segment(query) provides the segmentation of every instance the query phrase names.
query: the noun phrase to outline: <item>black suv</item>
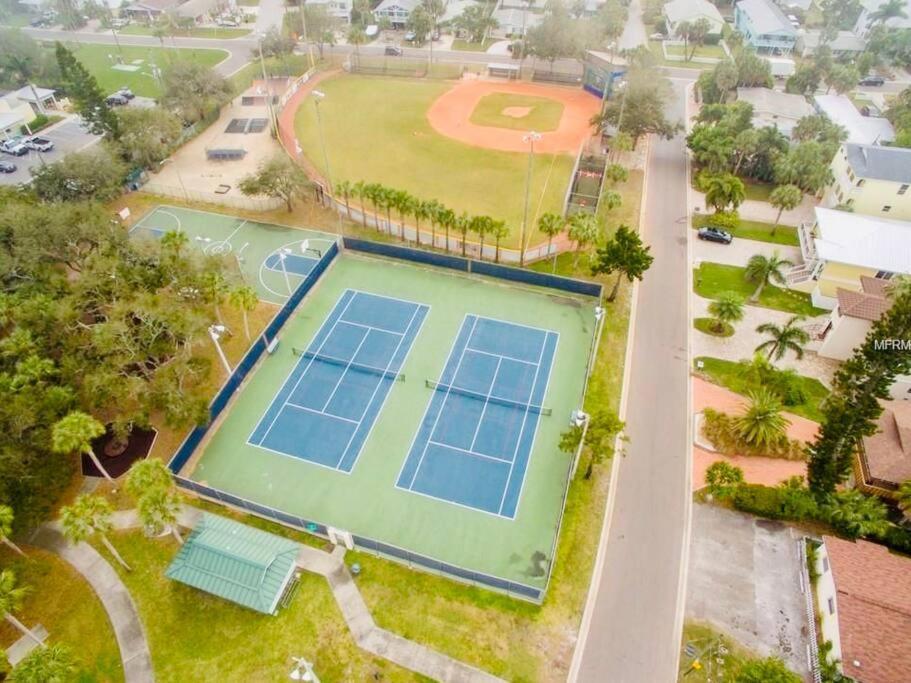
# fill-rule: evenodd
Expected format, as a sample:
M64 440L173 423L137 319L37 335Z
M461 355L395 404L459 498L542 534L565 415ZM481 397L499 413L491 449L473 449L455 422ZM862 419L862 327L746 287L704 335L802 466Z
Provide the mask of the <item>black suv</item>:
M725 244L730 244L734 237L727 231L715 226L706 226L699 229L697 234L698 234L699 239Z
M859 81L859 85L864 86L882 86L886 83L884 77L880 76L871 75L865 77Z

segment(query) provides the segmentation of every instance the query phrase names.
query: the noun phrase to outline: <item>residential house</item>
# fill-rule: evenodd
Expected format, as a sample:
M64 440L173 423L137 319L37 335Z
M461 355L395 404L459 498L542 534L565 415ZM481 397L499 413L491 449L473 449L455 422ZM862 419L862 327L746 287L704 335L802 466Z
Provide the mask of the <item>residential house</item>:
M825 535L816 553L816 595L821 627L820 640L831 642L833 646L828 655L831 661L837 661L842 674L851 680L864 683L899 683L907 680L911 665L911 649L908 638L911 631L911 559L891 553L886 547L861 540L853 542Z
M321 6L325 8L328 15L346 24L350 23L351 19L351 12L353 8L353 0L306 0L306 6Z
M877 434L863 437L855 459L854 476L854 485L863 491L889 499L894 499L897 490L905 482L911 480L911 393L907 393L905 400L881 401L883 411L877 422Z
M388 19L393 28L404 28L412 11L420 4L420 0L384 0L374 9L373 14L378 20L382 18Z
M450 0L446 4L444 12L439 21L440 26L450 24L468 8L477 4L476 0Z
M716 6L707 0L672 0L663 6L663 12L670 36L677 35L678 27L682 22L694 23L700 19L705 19L710 25L709 35L720 36L724 25L724 19Z
M201 23L206 21L217 13L217 7L220 0L186 0L171 10L173 14L179 17L192 20L197 23Z
M886 144L894 140L895 132L890 122L883 117L863 116L850 99L844 95L819 95L814 98L814 105L818 112L826 115L830 120L846 129L848 134L847 142L869 145L876 144Z
M737 88L737 100L751 104L753 108L753 127L760 128L773 125L782 133L790 138L793 130L799 120L814 113L813 107L809 104L804 96L786 93L766 88Z
M734 7L734 23L736 28L744 37L746 43L753 46L759 53L788 54L793 50L797 37L797 32L780 8L770 0L740 0Z
M844 143L833 159L831 165L834 180L825 190L822 205L826 207L842 207L860 214L911 221L911 149L904 148Z
M0 93L0 140L16 136L20 134L24 125L30 122L35 118L36 112L29 103L18 97L19 90L14 92Z
M850 31L840 30L834 39L826 44L832 52L833 56L839 58L846 58L855 57L865 49L865 41L854 33ZM808 57L815 53L818 48L822 43L822 31L817 29L798 31L798 36L794 50L802 57Z
M179 4L179 0L139 0L131 4L121 10L121 14L125 15L132 19L144 21L148 22L152 22L163 14L173 11Z
M842 361L851 357L855 349L862 345L872 326L890 307L888 292L889 280L865 276L860 276L860 290L836 287L836 304L827 322L807 331L812 333L812 340L806 348L816 351L819 356ZM890 438L877 435L864 442L872 456L872 469L875 477L881 480L888 479L886 472L894 472L893 464L908 475L904 478L911 478L911 436L903 445L908 457L900 462L888 463L894 460L892 456L897 450L887 446ZM900 376L890 389L890 396L896 400L911 400L911 376ZM881 424L880 429L883 434L896 431Z
M498 23L498 27L490 31L490 35L495 38L519 37L524 36L527 31L540 25L544 15L530 11L513 8L505 8L501 6L492 12L492 16Z
M899 275L911 274L911 223L835 210L816 206L813 224L803 223L797 228L803 262L793 267L788 274L788 286L792 289L809 293L815 306L833 311L837 304L837 290L863 291L861 281L862 276L887 280Z
M880 6L886 4L889 0L861 0L861 11L855 23L853 30L856 35L865 39L874 25L871 15L878 10ZM911 28L911 0L906 0L904 8L905 17L894 17L884 22L885 27L895 29L906 29Z

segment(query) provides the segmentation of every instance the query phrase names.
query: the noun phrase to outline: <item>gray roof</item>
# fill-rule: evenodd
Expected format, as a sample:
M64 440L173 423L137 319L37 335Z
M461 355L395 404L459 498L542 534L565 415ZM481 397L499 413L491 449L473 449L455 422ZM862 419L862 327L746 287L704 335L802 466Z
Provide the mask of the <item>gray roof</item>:
M872 179L911 184L911 149L873 145L866 145L846 143L845 150L847 161L856 175L862 178Z
M748 15L754 29L760 34L768 34L775 33L791 35L796 35L796 31L779 7L768 0L741 0L736 4L740 10Z
M828 44L831 49L836 52L842 51L849 52L860 52L864 50L865 42L860 38L850 31L843 30L838 32L836 38ZM804 32L800 37L804 47L813 50L817 49L821 41L822 30L812 29Z
M767 88L758 87L750 88L737 88L737 100L752 104L755 114L772 113L785 118L797 120L813 114L814 110L812 106L803 95L786 93Z
M701 18L705 18L723 25L724 20L720 12L715 5L705 0L672 0L664 5L664 12L668 19L675 25L682 21L695 21Z
M397 7L410 13L412 11L420 4L420 0L383 0L374 10L374 12L378 12L389 11Z

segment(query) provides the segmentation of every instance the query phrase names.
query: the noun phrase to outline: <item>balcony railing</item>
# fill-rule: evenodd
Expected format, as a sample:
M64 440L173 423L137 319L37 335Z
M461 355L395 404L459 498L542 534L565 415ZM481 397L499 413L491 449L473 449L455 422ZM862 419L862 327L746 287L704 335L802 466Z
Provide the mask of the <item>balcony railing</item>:
M797 229L801 253L805 261L815 260L818 258L815 246L815 239L813 235L813 223L801 222Z

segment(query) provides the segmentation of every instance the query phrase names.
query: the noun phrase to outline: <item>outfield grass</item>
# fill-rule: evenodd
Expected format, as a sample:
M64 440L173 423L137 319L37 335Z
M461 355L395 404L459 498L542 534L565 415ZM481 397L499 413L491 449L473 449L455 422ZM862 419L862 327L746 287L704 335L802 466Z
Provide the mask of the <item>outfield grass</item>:
M334 180L365 181L405 190L423 200L436 199L459 213L486 215L505 220L511 232L502 246L517 246L523 215L527 154L484 149L467 145L438 134L431 127L425 115L430 104L452 86L444 82L362 76L343 76L321 82L320 88L328 95L321 105L322 125ZM570 155L536 154L534 161L530 197L530 214L535 216L545 212L560 213L574 160ZM295 124L297 135L306 156L323 173L325 169L314 107L309 99L299 109ZM535 229L529 243L536 244L545 238Z
M696 361L702 361L704 367L696 372L708 380L741 395L746 396L760 387L741 363L710 357L698 357ZM823 418L820 406L829 394L829 390L817 379L799 375L799 381L802 389L807 398L804 403L785 407L787 411L817 422L821 422Z
M564 109L563 103L548 98L507 93L495 93L482 97L471 114L470 121L474 124L513 130L547 132L553 131L558 128ZM508 108L528 108L528 113L521 116L510 116L503 112Z
M735 237L776 244L791 246L800 246L796 228L792 226L780 225L776 226L770 223L740 219L737 228L723 227ZM693 215L692 225L694 229L713 224L712 214Z
M109 621L100 601L85 580L69 565L54 554L28 546L22 547L29 557L23 559L4 546L0 548L0 566L15 571L19 586L28 586L30 590L16 616L30 628L40 624L49 631L49 643L60 643L68 645L76 660L78 670L71 680L82 683L99 682L118 682L124 679L118 646ZM5 649L21 637L21 633L5 621L0 621L0 648Z
M756 286L744 278L745 269L741 267L704 262L694 272L694 291L703 298L716 299L722 292L733 291L748 299L753 293ZM809 294L780 288L770 284L765 286L756 305L806 316L816 316L827 312L812 305Z
M222 39L231 39L246 36L251 33L251 29L227 27L193 27L189 29L174 29L173 35L177 37L188 37ZM141 35L148 36L155 35L152 27L141 24L130 24L122 29L118 29L118 33L126 35Z
M157 48L132 46L122 46L119 51L115 45L70 44L69 46L77 58L97 80L102 90L107 93L112 93L122 87L128 87L137 95L155 98L160 95L160 86L158 81L153 75L151 66L164 67L174 59L188 59L213 67L227 57L228 53L222 50ZM122 71L111 68L118 56L122 56L122 62L129 64L137 60L143 60L138 71Z

